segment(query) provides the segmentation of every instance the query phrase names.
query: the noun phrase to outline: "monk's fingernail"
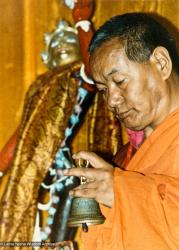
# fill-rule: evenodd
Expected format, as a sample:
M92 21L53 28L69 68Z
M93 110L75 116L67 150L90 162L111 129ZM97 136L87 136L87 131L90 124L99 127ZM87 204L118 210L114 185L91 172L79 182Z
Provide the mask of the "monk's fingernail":
M76 154L73 154L72 157L74 159L76 159Z
M72 189L69 193L70 196L73 196L74 195L74 191Z
M58 175L61 176L65 175L63 174L63 170L62 169L58 169L56 170Z
M63 169L65 170L62 170L63 175L67 175L69 172L69 170L67 169Z

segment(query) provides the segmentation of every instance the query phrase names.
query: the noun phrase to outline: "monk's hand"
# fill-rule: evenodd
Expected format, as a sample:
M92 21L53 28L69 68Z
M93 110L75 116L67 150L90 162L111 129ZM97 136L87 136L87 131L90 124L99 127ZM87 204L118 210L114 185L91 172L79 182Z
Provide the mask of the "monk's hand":
M78 197L93 198L98 202L106 206L110 207L112 206L114 201L113 180L114 170L113 166L94 153L92 152L82 151L72 156L75 159L83 159L88 161L92 167L93 168L73 168L66 170L63 171L64 175L70 176L85 177L86 181L85 184L83 184L70 191L70 195L74 197Z

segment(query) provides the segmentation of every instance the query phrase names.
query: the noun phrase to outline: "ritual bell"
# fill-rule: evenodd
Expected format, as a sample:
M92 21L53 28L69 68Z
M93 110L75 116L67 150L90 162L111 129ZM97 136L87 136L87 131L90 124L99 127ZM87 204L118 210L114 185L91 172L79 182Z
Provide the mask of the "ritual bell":
M101 224L104 222L105 218L102 214L100 210L98 202L96 202L96 200L91 198L87 198L75 197L72 202L71 210L67 225L70 227L77 227L82 226L83 231L86 232L88 231L88 226L90 225ZM82 167L88 167L89 163L87 160L85 165L83 160L83 164L81 163L82 161L79 161L79 166ZM85 184L86 182L84 177L81 177L81 184Z

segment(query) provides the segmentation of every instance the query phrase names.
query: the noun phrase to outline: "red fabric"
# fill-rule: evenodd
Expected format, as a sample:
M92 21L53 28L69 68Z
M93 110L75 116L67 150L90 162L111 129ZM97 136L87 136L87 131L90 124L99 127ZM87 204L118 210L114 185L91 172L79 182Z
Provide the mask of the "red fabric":
M15 150L16 144L17 142L18 130L18 128L10 138L3 148L0 152L0 171L4 172L5 171L6 171L10 164L11 164Z
M130 143L134 146L132 147L135 147L137 150L143 142L144 140L145 134L144 136L144 131L140 130L142 131L135 131L128 129L126 130L127 132Z

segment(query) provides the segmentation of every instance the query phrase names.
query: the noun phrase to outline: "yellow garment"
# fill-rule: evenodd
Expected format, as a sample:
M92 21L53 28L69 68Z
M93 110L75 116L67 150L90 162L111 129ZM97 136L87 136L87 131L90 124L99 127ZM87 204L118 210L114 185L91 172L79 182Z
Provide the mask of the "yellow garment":
M38 191L39 187L45 176L64 137L64 131L66 127L76 99L78 85L72 76L72 72L79 69L79 63L76 63L65 68L61 68L56 71L50 71L37 78L36 82L31 86L27 94L19 135L17 146L7 186L0 202L0 240L6 242L19 241L17 242L30 241L32 240L34 226L34 222L37 205Z
M179 250L179 171L179 108L164 120L146 140L127 166L127 171L123 171L117 168L115 170L114 185L115 197L115 201L114 205L111 209L103 207L103 212L106 216L106 220L104 224L89 228L89 233L83 235L85 250L164 250Z

